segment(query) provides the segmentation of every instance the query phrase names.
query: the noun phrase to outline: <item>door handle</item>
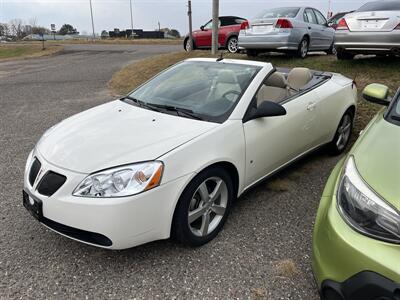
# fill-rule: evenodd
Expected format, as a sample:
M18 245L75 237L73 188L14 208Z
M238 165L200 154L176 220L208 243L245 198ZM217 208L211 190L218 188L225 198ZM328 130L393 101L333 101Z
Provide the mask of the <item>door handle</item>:
M315 109L316 105L316 103L312 103L314 102L310 103L309 103L307 107L308 112L309 111L313 111Z

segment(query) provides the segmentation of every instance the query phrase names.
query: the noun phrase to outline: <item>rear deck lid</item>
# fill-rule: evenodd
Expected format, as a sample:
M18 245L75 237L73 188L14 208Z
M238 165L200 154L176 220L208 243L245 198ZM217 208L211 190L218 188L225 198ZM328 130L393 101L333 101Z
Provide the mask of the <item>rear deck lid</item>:
M345 18L350 31L359 32L389 32L394 30L400 23L400 11L373 11L371 12L356 12L351 14L347 14Z

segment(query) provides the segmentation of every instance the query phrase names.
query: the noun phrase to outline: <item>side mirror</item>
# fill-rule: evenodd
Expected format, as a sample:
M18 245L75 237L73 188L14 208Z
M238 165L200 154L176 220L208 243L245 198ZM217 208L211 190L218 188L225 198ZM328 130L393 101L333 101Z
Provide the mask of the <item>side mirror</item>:
M386 106L389 106L391 100L389 97L389 89L387 86L380 84L375 83L369 85L364 89L362 94L364 99L370 102Z
M205 29L204 25L200 27L201 31L204 31Z
M287 112L285 108L281 105L274 102L268 101L263 101L257 108L253 113L251 117L251 119L255 119L267 117L283 116L287 114Z

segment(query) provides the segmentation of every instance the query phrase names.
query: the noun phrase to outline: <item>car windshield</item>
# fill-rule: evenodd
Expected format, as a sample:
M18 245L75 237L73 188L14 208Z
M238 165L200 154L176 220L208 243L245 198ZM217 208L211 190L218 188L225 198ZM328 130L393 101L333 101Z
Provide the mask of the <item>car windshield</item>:
M272 8L264 11L260 14L256 16L256 19L277 18L295 18L299 12L300 8L286 7L284 8Z
M392 101L394 101L393 105L391 105L391 109L388 112L386 116L387 120L392 123L397 125L400 126L400 87L397 92Z
M361 12L380 11L388 11L399 10L400 12L400 1L375 1L377 2L373 2L367 3L359 8L356 12Z
M250 65L210 61L185 61L174 66L161 73L131 93L127 98L134 101L145 108L154 109L162 112L209 121L221 123L225 121L229 116L253 79L262 67Z

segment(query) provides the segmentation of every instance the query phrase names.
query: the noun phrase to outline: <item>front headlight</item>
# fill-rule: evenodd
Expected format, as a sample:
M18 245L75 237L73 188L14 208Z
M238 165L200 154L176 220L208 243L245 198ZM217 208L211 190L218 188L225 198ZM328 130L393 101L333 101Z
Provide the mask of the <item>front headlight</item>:
M95 173L85 178L76 188L73 193L74 196L85 197L102 197L107 198L131 196L151 189L159 185L160 183L163 171L163 163L158 161L153 161L117 167Z
M370 188L361 177L357 170L354 159L351 155L347 162L341 180L338 191L338 207L341 214L348 223L358 231L371 237L389 242L400 243L400 213L394 208L387 203Z

